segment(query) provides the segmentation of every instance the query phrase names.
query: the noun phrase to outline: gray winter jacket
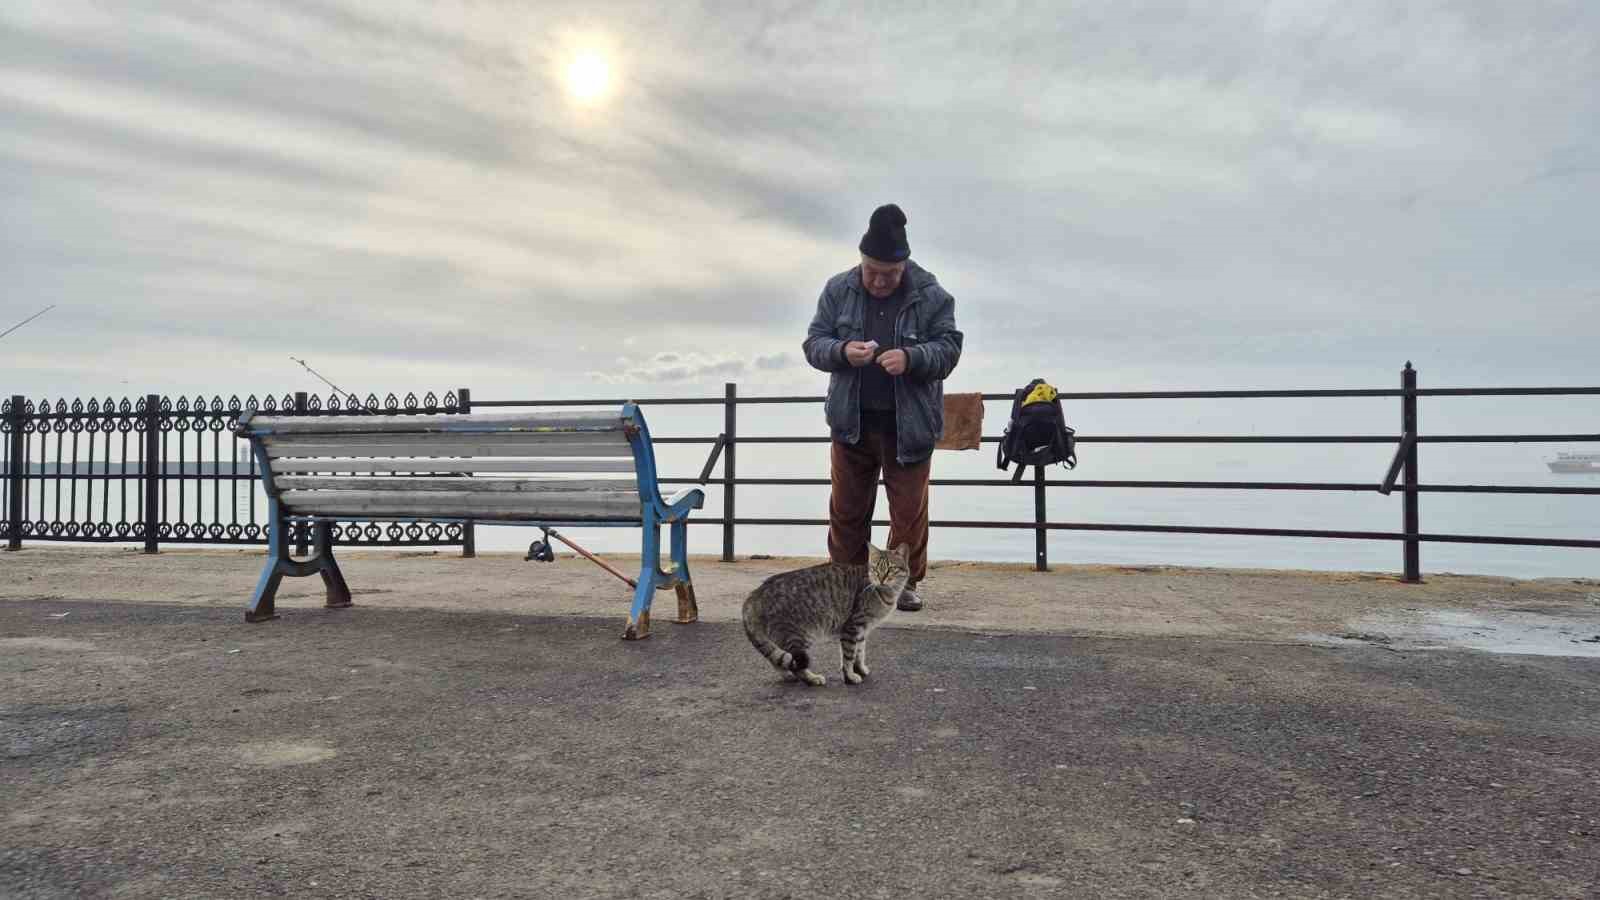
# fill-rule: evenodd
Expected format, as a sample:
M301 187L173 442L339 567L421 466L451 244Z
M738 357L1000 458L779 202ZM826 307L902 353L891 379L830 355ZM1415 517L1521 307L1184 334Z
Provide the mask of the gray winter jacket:
M955 369L962 351L963 337L954 320L954 298L940 286L934 275L909 261L904 276L909 286L895 325L899 346L908 352L907 373L895 379L898 463L914 464L930 456L943 431L943 381ZM866 293L857 267L830 278L823 290L803 348L807 360L814 368L831 373L824 412L834 440L856 444L861 435L860 373L845 360L844 347L848 341L864 340L866 304L873 300Z

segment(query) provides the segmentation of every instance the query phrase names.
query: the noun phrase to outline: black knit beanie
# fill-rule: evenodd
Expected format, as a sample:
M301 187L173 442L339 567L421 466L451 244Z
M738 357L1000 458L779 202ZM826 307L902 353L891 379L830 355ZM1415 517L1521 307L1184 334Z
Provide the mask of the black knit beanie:
M897 262L908 259L910 251L905 231L907 219L902 210L895 204L886 204L875 209L870 218L869 227L859 243L859 251L872 259L888 262Z

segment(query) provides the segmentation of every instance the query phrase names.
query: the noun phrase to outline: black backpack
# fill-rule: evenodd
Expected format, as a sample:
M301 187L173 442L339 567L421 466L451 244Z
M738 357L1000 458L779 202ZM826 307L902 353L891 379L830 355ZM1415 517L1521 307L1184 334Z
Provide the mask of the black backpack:
M1020 483L1025 467L1060 463L1070 469L1076 466L1074 429L1067 425L1057 390L1042 379L1035 379L1016 392L1010 419L997 449L997 468L1004 470L1014 463L1018 466L1011 480Z

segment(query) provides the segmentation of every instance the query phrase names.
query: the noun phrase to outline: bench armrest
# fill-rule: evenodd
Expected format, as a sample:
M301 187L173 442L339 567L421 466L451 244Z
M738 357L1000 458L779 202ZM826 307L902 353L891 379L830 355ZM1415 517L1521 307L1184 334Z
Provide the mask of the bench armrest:
M653 444L642 411L631 401L624 405L622 412L625 433L633 450L634 459L640 494L646 506L652 508L663 523L685 520L691 510L703 508L704 492L697 488L688 488L680 490L667 499L662 499L655 463Z
M674 493L671 497L665 498L664 502L669 508L675 506L688 497L695 495L695 502L688 508L698 509L702 508L704 496L702 491L697 488L684 488Z
M663 521L668 522L687 517L689 511L702 508L704 500L704 492L698 488L684 488L663 501L664 509Z

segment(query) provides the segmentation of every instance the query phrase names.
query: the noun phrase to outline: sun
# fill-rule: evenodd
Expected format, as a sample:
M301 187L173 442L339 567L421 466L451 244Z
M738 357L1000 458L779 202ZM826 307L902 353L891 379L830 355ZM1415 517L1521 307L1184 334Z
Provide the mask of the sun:
M567 68L567 88L575 99L583 103L591 103L602 99L608 92L611 81L610 66L605 58L595 53L590 52L578 55Z

